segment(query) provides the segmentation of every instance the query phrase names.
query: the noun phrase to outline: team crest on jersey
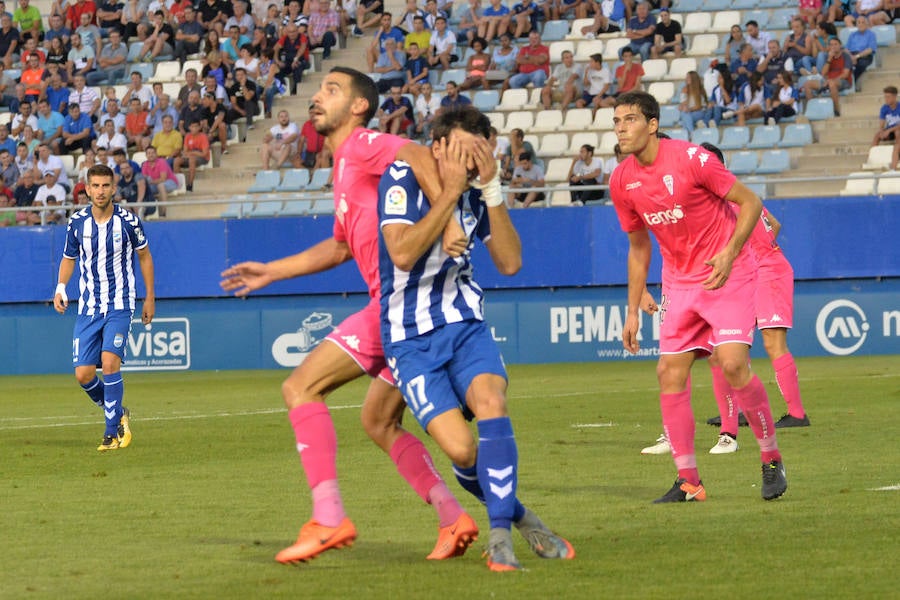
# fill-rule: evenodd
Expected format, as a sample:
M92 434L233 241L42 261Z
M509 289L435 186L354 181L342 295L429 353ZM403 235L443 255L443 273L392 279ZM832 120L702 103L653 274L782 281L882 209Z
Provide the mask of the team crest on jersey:
M119 348L123 346L124 342L124 335L120 333L117 333L114 338L114 339L113 343L116 348Z
M117 231L113 233L113 243L117 245L121 244L122 238L121 232Z
M407 208L407 194L405 189L401 185L390 186L385 195L385 203L384 212L388 215L405 215Z
M142 229L137 227L136 232L136 236L139 244L143 244L145 240L145 237Z
M670 174L666 174L663 178L663 182L666 187L669 194L674 196L674 177Z

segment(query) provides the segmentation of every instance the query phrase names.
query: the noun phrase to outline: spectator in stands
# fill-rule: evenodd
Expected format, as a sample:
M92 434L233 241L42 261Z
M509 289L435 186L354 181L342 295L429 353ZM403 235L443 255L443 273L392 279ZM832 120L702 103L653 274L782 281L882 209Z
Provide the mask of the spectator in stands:
M471 104L471 100L467 96L459 94L459 87L457 83L453 81L446 82L445 93L440 102L440 111L453 109L461 105L466 105Z
M429 71L427 59L420 54L419 45L414 42L407 46L409 54L404 66L405 76L405 80L402 89L403 93L409 93L414 95L418 95L423 82L428 81Z
M204 32L203 26L196 19L196 13L193 6L185 6L182 20L174 34L174 53L176 59L183 65L189 55L200 53L200 45Z
M580 147L578 156L573 160L569 170L568 177L569 185L577 187L599 185L603 183L603 162L601 158L594 156L594 146L586 144ZM602 199L605 194L604 190L570 190L571 201L573 205L580 206L589 201Z
M30 5L29 0L19 0L18 5L13 14L13 24L21 33L21 40L24 41L29 39L40 40L43 36L43 26L41 12L37 7Z
M0 190L0 209L15 207L15 203L12 197L12 190L4 186ZM16 226L17 223L16 216L17 211L0 211L0 227Z
M712 92L709 96L709 102L710 116L715 125L719 126L723 120L731 120L735 115L738 107L734 92L734 86L730 71L726 68L716 69L717 77L717 85L713 88Z
M15 95L14 91L16 86L16 81L5 71L2 60L0 63L0 104L10 107L11 102L15 101Z
M756 20L750 20L745 25L747 42L751 45L754 57L763 57L768 51L768 44L772 37L768 32L761 31Z
M422 17L424 25L424 17L425 13L423 9L418 8L416 0L406 0L406 1L403 13L399 16L396 22L396 26L404 30L409 35L413 30L414 26L413 21L416 16ZM406 48L406 43L404 45Z
M857 86L859 86L859 80L861 76L874 61L877 48L877 39L875 34L870 27L870 19L865 16L861 15L856 18L856 24L857 30L850 33L846 43L846 50L850 55L853 62L853 76Z
M651 49L654 43L656 27L656 19L650 13L650 4L644 1L637 3L636 14L629 19L626 29L626 36L630 41L629 45L636 54L640 54L643 61L649 58Z
M163 126L161 131L153 135L151 145L156 149L156 153L158 157L167 161L170 166L174 165L174 161L180 154L183 147L183 138L179 131L174 127L174 122L171 115L165 115L162 120Z
M66 210L57 208L66 198L67 190L57 183L55 174L51 169L42 174L43 185L39 186L34 199L34 205L41 206L46 206L50 210L41 211L41 216L43 224L57 224L66 218Z
M327 0L320 0L318 10L313 12L309 18L309 46L314 49L319 48L323 49L322 59L330 59L332 49L338 44L338 37L341 25L340 15Z
M527 153L534 157L534 149L531 143L524 140L524 130L517 128L513 128L508 135L508 144L504 153L501 159L501 176L503 180L508 182L512 178L517 162L517 157L523 153Z
M405 83L405 78L404 65L406 57L403 51L397 48L397 42L391 38L385 39L385 51L380 53L374 68L374 72L380 74L380 77L376 84L379 93L383 94L395 87L402 88Z
M765 110L765 89L762 74L758 72L753 72L748 81L738 88L737 97L738 108L736 112L738 126L745 126L747 118L755 118L764 116Z
M782 119L796 115L797 104L799 101L799 92L793 84L793 77L791 71L784 70L776 76L776 81L778 87L771 97L767 98L767 109L766 116L768 125L777 125Z
M149 129L147 123L148 112L143 106L140 99L136 97L132 97L129 102L130 106L125 121L125 135L129 144L139 148L143 148L150 144L150 139L148 136Z
M124 134L116 131L115 124L113 120L107 120L102 128L102 132L96 140L95 147L98 149L104 149L111 153L116 149L126 150L128 145L127 140Z
M469 0L460 10L460 20L456 28L457 34L457 41L461 44L470 44L475 37L484 37L479 35L482 19L482 10L480 0ZM430 26L433 28L433 20ZM435 15L434 20L437 20Z
M544 109L551 109L554 102L558 103L563 110L567 109L572 102L581 97L582 93L582 82L584 75L584 65L575 63L573 52L566 50L561 54L562 62L555 66L550 77L546 82L541 91L541 101Z
M175 158L174 165L174 171L181 174L181 169L184 163L187 163L188 169L188 173L186 177L186 191L192 192L197 168L208 163L211 155L210 150L209 138L201 130L201 122L195 121L190 124L188 135L184 139L184 144L181 154Z
M626 7L623 0L590 0L591 11L594 15L594 20L592 24L581 28L581 34L588 39L593 39L600 34L620 32L622 30L619 25L625 21L626 15Z
M853 10L844 16L844 22L847 27L851 27L858 26L855 21L860 17L866 17L870 25L880 25L888 23L890 18L884 9L885 0L856 0Z
M523 189L544 186L544 173L542 168L534 162L534 155L529 152L523 152L518 155L518 163L515 168L510 183L510 188ZM535 191L513 193L514 206L527 208L536 202L540 202L544 200L546 193Z
M753 48L748 42L741 45L739 57L731 62L730 70L735 81L735 85L736 89L740 89L744 84L748 82L752 73L757 72L758 61L753 55Z
M46 171L53 171L55 175L57 183L65 188L67 192L72 188L63 162L59 157L51 153L49 146L45 144L39 144L36 153L38 158L33 163L33 168L34 180L37 181Z
M36 148L40 141L35 134L36 128L26 124L22 131L21 142L26 144L30 152L33 152Z
M212 93L218 103L224 106L228 98L228 94L223 85L219 84L215 76L211 74L204 77L204 83L203 94Z
M828 40L832 37L836 37L837 33L833 23L823 22L817 25L815 33L812 39L812 56L815 57L815 65L809 72L805 73L801 70L801 75L815 74L819 74L823 71L828 53Z
M94 52L95 56L98 54L102 44L102 35L100 30L92 19L93 15L89 14L82 14L81 18L81 22L74 32L81 36L83 45L90 48Z
M197 5L199 21L207 31L211 31L215 30L218 34L224 29L224 25L228 18L230 6L220 0L200 0Z
M37 137L42 142L48 144L54 153L59 154L60 150L59 144L62 139L65 118L58 112L52 111L49 104L45 98L38 103L37 128Z
M143 110L149 110L151 103L152 90L143 83L143 75L138 71L131 72L131 83L125 91L123 95L123 102L127 99L131 108L130 100L133 98L139 99Z
M275 98L277 94L284 94L287 90L284 83L279 77L279 68L274 58L274 49L268 48L263 51L262 58L259 65L260 76L258 80L260 84L260 92L263 97L265 118L271 118Z
M228 126L226 122L226 112L223 106L218 102L214 93L204 92L202 98L202 102L204 106L204 118L205 124L202 129L210 138L211 143L217 140L221 143L222 154L228 154L227 142L228 136Z
M7 188L13 188L16 184L20 176L19 171L14 162L12 154L5 147L0 149L0 181L2 181L2 185Z
M37 117L33 114L33 105L29 102L22 102L19 107L19 112L13 118L10 124L10 133L15 137L20 137L25 126L31 126L35 131L38 127Z
M152 144L146 148L147 160L141 165L141 171L148 183L154 190L154 195L159 202L167 202L169 194L173 193L177 189L178 181L168 162L157 155L157 150ZM159 206L159 217L166 217L166 206Z
M33 171L36 159L29 151L27 144L18 141L16 148L16 152L14 160L14 164L18 170L21 178L22 174L27 171Z
M33 170L25 170L21 175L14 192L15 205L19 208L25 208L34 206L34 202L39 186L35 184L35 176ZM20 225L38 225L41 221L40 214L35 211L18 210L16 214L17 223Z
M500 36L500 44L495 48L491 54L491 64L486 77L491 82L498 81L504 81L515 72L517 65L518 48L513 45L510 34L505 34Z
M517 68L516 74L510 76L503 84L502 90L523 88L530 83L537 88L542 88L549 75L549 48L542 44L540 34L533 30L529 35L529 44L519 49L516 60Z
M44 35L44 46L49 52L50 46L50 42L55 39L61 39L63 49L69 45L69 39L72 31L66 27L62 16L58 14L52 14L49 18L49 26Z
M51 65L55 65L65 73L66 65L68 58L68 52L65 47L62 38L56 37L51 40L47 46L47 66Z
M641 89L641 80L645 73L641 64L634 62L634 51L629 47L624 47L621 54L622 64L617 67L615 73L615 96L631 91Z
M447 2L442 2L443 9L438 4L436 0L426 0L424 9L425 27L430 31L434 30L437 17L442 17L446 19L450 17L448 11L452 6L452 0ZM467 37L460 32L458 27L458 41L462 43L468 43Z
M465 91L479 86L485 89L490 89L491 85L487 77L487 73L491 65L491 55L486 52L487 44L486 40L476 37L471 41L470 46L473 51L469 56L466 67L466 78L460 86L461 90Z
M397 85L390 88L390 93L378 109L375 116L379 122L378 126L380 131L404 137L412 137L414 132L414 108L409 98L402 94L401 86Z
M117 31L121 36L123 27L121 24L121 19L124 12L124 3L117 0L101 0L97 9L97 23L101 31L102 37L107 38L112 31Z
M568 19L570 14L575 18L580 19L587 18L589 4L588 0L549 0L549 5L551 19L555 20Z
M303 21L308 19L309 8L305 11L301 9L301 4L299 0L291 0L285 3L285 13L281 22L281 29L285 28L289 25L292 24L299 27Z
M42 94L45 69L40 65L39 58L36 54L31 54L27 60L27 65L21 74L20 81L25 87L25 98L28 103L35 103Z
M246 36L251 36L255 27L255 22L253 18L247 11L247 3L241 0L232 1L233 13L226 21L224 25L225 30L230 30L232 27L237 26L241 35Z
M189 68L184 72L185 80L185 84L180 88L176 104L176 108L180 109L184 107L188 100L190 93L195 91L201 94L203 87L198 81L198 74L195 68Z
M68 115L65 117L62 134L62 139L59 145L61 154L70 154L74 151L78 150L83 151L91 147L91 143L94 137L93 125L89 115L82 113L81 109L78 103L70 103L68 109Z
M275 59L279 69L278 76L281 81L286 82L290 77L290 95L296 95L298 86L302 79L303 73L309 66L309 38L295 24L289 24L285 29L285 33L274 46Z
M416 99L415 106L415 122L416 120L415 133L416 137L423 140L430 140L432 123L440 108L440 97L433 94L433 87L430 82L425 81L421 87L421 92Z
M277 115L277 121L264 136L263 142L260 148L263 170L273 169L272 161L276 170L289 160L293 160L297 153L297 142L300 136L300 129L297 124L291 121L287 110L280 110Z
M233 67L234 63L239 57L239 49L251 41L248 36L241 34L239 26L233 25L227 31L228 36L221 42L220 55L222 60L229 68Z
M392 13L384 12L380 18L380 24L367 51L366 56L369 72L373 71L376 63L385 50L385 40L389 38L394 39L401 49L405 39L405 34L402 30L391 25Z
M829 40L829 50L822 73L825 78L809 78L804 84L805 98L810 99L820 93L829 92L833 103L835 116L840 116L840 91L849 89L852 84L852 72L853 62L848 52L843 48L840 40L835 36Z
M677 57L681 57L684 47L681 24L677 21L672 20L668 9L664 8L659 11L660 20L656 25L654 33L654 43L650 53L653 58L658 58L667 53L673 53Z
M879 127L874 136L872 143L873 147L885 141L893 142L893 152L889 170L896 170L900 156L900 103L898 103L898 88L892 85L883 88L884 103L879 112ZM0 150L0 159L2 159L2 150Z
M694 71L689 71L686 76L684 85L681 90L679 107L681 123L689 135L693 133L696 126L705 127L711 116L708 106L709 100L698 73Z
M614 105L615 100L611 93L612 77L608 68L603 63L602 54L596 53L590 56L588 65L584 72L582 96L575 102L578 108L591 107L595 113L597 108Z
M774 39L768 41L768 50L765 56L759 62L757 66L757 71L763 73L764 84L766 87L766 96L771 98L782 85L776 81L779 74L785 70L793 72L794 66L792 59L785 53L781 49L779 42Z
M544 16L544 10L543 6L548 3L543 1L539 4L536 0L520 0L512 6L512 19L516 26L513 28L511 23L510 29L516 39L524 38L531 30L539 30L539 22ZM588 0L577 0L578 11L584 14L582 18L586 17L587 11ZM567 11L576 5L566 5L562 2L567 8Z
M156 103L150 110L147 117L147 124L150 129L153 136L163 130L163 120L165 116L171 117L177 129L180 116L178 111L171 105L168 94L161 93ZM158 143L156 148L160 150Z
M0 150L6 149L12 157L15 153L17 141L9 136L9 125L0 123Z
M146 19L146 11L147 5L139 0L126 0L120 21L120 29L124 40L134 37L138 37L140 25L142 35L145 27L143 23Z
M362 37L364 34L364 30L377 24L383 23L384 7L384 2L381 0L358 0L356 11L356 23L353 29L352 33L354 37Z
M214 52L220 53L223 51L220 37L216 29L209 29L206 33L201 41L201 53L203 56L201 60L206 64L208 62L210 54Z
M742 47L747 41L739 24L736 24L731 27L725 46L725 60L727 64L731 64L740 57Z
M812 69L815 59L812 49L813 35L807 31L805 23L803 19L798 17L791 18L791 32L784 38L783 49L784 53L792 60L794 68L794 72L802 72L803 68L808 72Z
M117 165L109 150L106 148L98 148L96 151L96 163L105 165L109 167L110 169L114 169ZM85 176L85 183L87 179Z
M190 124L195 121L203 123L203 108L201 104L201 95L199 91L192 91L189 95L187 101L179 113L178 126L179 131L183 136L188 133Z
M511 24L512 14L509 8L502 3L502 0L490 0L489 6L482 9L482 15L478 25L478 36L483 38L491 42L498 36L508 32Z
M97 12L97 8L93 0L75 0L75 2L69 4L66 10L66 27L73 30L81 24L81 18L82 14L91 14L90 23L96 23L94 16Z
M421 15L416 15L412 20L410 28L404 39L404 48L408 51L411 44L416 43L420 49L428 50L431 40L431 32L425 26L424 11ZM409 4L415 5L415 0L409 0Z
M152 201L146 179L141 173L136 173L131 162L126 160L118 165L120 175L117 179L116 184L116 200L126 205L135 205L134 207L130 206L125 207L136 213L141 217L139 205Z
M119 101L115 98L109 98L106 103L106 112L99 117L97 124L97 129L99 130L103 127L105 122L111 120L114 124L116 133L124 133L125 127L125 115L119 110Z
M121 40L121 36L118 30L110 30L108 43L101 50L97 59L97 69L87 74L86 79L88 85L94 86L106 82L113 85L125 77L127 62L128 48Z
M77 75L85 75L94 69L95 53L90 47L83 44L81 35L77 33L73 33L70 39L71 47L68 54L68 58L66 68L69 80L73 80Z
M427 58L430 66L436 68L441 67L445 69L449 69L451 64L459 60L456 47L456 37L447 27L447 20L442 17L438 17L435 21L435 29L431 35Z
M314 125L310 117L304 124L301 129L299 139L297 143L298 153L301 164L308 169L312 170L330 167L330 154L325 145L325 136L317 132Z
M19 43L19 31L13 27L11 17L3 14L0 18L0 56L2 56L5 69L11 68L17 57L16 53Z

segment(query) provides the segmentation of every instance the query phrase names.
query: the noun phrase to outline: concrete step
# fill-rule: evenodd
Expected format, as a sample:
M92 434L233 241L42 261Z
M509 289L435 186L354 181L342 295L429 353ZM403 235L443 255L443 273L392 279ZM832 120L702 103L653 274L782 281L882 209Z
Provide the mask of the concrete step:
M795 161L791 175L802 176L799 174L806 171L810 174L833 175L859 170L868 157L868 150L862 153L852 153L815 156L802 156Z

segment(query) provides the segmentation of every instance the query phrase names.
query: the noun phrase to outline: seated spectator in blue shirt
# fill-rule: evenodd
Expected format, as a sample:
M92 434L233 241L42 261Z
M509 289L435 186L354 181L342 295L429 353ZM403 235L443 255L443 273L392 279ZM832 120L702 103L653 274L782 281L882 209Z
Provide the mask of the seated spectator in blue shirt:
M857 30L851 33L848 38L845 48L852 58L854 78L858 85L859 79L869 66L873 63L877 49L877 39L875 34L870 27L868 19L864 16L860 15L856 20Z
M406 80L403 89L403 93L410 93L417 97L421 91L421 85L428 81L429 72L427 60L421 53L419 46L415 43L411 43L408 48L409 56L404 67L406 74Z
M54 153L59 154L60 149L59 144L61 140L65 121L63 115L56 111L52 110L47 100L45 99L39 101L37 118L38 128L42 133L40 137L42 142L50 145L51 149Z
M414 118L414 108L409 98L403 95L401 86L393 86L388 97L381 105L376 114L379 121L379 131L410 138L415 125Z
M404 52L397 48L397 42L392 38L388 38L385 42L385 51L379 55L378 59L374 68L374 73L378 73L382 76L376 84L379 93L384 93L396 86L402 88L405 83L405 75L404 66L406 62L406 56Z
M642 1L637 6L635 15L631 17L626 27L626 36L630 41L629 45L636 54L640 54L642 61L646 61L649 57L655 38L656 24L656 19L650 13L650 6L646 1Z
M453 81L450 81L446 83L445 94L441 100L441 111L455 108L461 105L471 104L471 100L466 96L459 93L459 87L457 83Z
M91 141L93 137L93 131L92 122L89 115L83 114L78 103L70 103L68 109L68 114L65 118L63 129L62 141L60 145L60 154L69 154L76 150L85 151L91 147Z
M753 56L753 48L748 42L741 45L739 57L731 62L730 69L735 85L735 89L739 90L743 85L749 81L751 74L757 71L758 61Z

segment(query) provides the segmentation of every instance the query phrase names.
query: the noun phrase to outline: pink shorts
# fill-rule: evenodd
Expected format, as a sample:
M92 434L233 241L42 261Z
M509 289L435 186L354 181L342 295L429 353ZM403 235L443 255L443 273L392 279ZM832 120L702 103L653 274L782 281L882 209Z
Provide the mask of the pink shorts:
M760 329L771 328L791 328L793 311L793 291L794 283L793 272L786 272L778 277L766 280L758 280L755 297L757 326Z
M754 297L756 279L753 273L743 274L732 272L725 286L716 290L705 290L700 286L687 289L682 288L668 289L664 284L660 313L660 354L676 354L696 350L711 353L714 347L723 343L734 342L752 345L753 331L755 326Z
M380 335L380 307L378 301L372 301L362 310L353 314L340 323L326 338L340 347L368 374L373 377L379 377L392 384L394 380L386 363Z

